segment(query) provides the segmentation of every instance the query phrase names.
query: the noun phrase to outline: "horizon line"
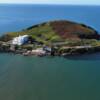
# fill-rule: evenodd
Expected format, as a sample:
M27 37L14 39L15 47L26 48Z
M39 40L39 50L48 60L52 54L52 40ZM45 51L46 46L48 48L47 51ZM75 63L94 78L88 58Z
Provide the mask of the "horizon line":
M64 6L62 5L71 6L100 6L99 4L65 4L61 3L63 4L58 3L60 4L54 3L0 3L0 5L3 4L16 5L60 5Z

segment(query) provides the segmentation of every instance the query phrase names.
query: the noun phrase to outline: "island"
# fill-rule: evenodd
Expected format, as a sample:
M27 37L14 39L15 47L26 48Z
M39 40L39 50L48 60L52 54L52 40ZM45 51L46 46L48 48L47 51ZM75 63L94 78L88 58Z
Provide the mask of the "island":
M74 55L91 53L100 52L100 34L93 28L82 23L78 23L66 20L56 20L54 21L50 21L35 25L32 26L22 30L18 32L11 32L4 34L1 36L0 37L0 53L8 53L21 54L26 56L30 55L45 56L49 55L52 56L61 56Z

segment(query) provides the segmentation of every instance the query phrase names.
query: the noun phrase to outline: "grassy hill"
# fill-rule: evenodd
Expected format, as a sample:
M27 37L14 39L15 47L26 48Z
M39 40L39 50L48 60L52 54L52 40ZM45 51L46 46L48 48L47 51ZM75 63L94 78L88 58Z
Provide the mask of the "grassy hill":
M63 20L59 20L57 21L53 21L47 22L40 24L35 25L23 30L19 32L11 32L4 35L0 37L0 41L6 41L4 42L11 40L12 38L17 36L26 34L33 37L35 39L40 42L47 43L61 42L65 42L69 40L72 41L78 41L84 39L96 39L96 40L100 39L100 36L97 31L89 26L82 24L81 24L74 22Z

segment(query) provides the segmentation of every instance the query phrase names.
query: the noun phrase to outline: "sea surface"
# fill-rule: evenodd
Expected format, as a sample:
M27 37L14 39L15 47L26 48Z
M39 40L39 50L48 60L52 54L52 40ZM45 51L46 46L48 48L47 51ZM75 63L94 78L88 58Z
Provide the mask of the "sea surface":
M100 100L100 53L96 53L94 54L85 55L79 56L71 56L66 58L60 57L25 57L20 55L6 54L0 54L0 100ZM99 33L100 31L100 6L78 6L56 5L16 5L0 4L0 35L4 34L7 32L19 31L28 27L32 25L52 20L59 20L61 19L66 20L70 20L89 25L96 29Z

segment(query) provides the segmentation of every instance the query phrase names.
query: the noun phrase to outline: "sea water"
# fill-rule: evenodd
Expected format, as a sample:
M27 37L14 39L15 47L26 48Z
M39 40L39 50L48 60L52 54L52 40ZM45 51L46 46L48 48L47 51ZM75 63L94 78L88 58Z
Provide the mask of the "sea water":
M71 56L66 58L60 57L26 57L21 55L5 54L0 54L0 100L100 100L100 53L95 53L97 54L93 54L78 56ZM97 30L99 33L100 29L100 20L99 22L100 14L100 7L98 6L78 6L56 5L15 5L1 4L0 7L0 35L4 34L7 32L19 31L33 25L47 21L56 20L70 20L75 21L80 23L84 23L91 26Z

